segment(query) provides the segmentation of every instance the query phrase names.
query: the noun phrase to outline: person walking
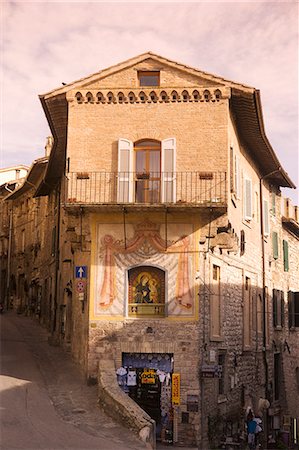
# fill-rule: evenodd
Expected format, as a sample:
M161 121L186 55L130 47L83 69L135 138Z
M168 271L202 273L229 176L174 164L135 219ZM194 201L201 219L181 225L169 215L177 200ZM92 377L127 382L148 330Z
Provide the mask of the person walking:
M254 419L254 415L253 415L252 411L250 411L247 417L247 426L248 442L248 446L250 450L255 450L255 434L257 423Z

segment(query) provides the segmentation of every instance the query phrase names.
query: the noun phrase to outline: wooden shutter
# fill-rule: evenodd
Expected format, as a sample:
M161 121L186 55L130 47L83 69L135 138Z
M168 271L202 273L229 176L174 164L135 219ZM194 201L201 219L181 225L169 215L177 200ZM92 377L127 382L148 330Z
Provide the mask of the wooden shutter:
M126 139L119 139L118 144L118 182L117 195L118 203L129 203L133 201L133 143Z
M275 289L273 289L272 293L272 297L273 321L273 327L277 327L278 323L277 316L278 312L277 307L277 290Z
M284 316L285 318L284 311L284 292L282 291L280 291L281 301L281 313L280 311L281 315L281 326L284 327Z
M267 200L263 200L263 211L264 235L269 235L269 211L268 202Z
M161 170L162 171L161 178L161 192L162 202L171 203L176 203L176 179L175 175L176 159L176 138L169 138L162 141Z
M235 178L234 183L235 193L237 198L240 198L240 175L239 162L239 158L236 154L234 164L235 164L234 171L234 176Z
M288 246L288 242L284 240L283 241L283 251L284 267L284 271L288 272L289 270L289 257Z
M245 177L244 196L244 215L246 220L251 220L252 218L252 182L250 179L246 179Z
M273 231L272 234L272 241L273 253L273 257L274 259L278 259L278 233Z
M295 309L294 296L294 292L290 291L288 291L288 314L289 328L293 328L295 325Z

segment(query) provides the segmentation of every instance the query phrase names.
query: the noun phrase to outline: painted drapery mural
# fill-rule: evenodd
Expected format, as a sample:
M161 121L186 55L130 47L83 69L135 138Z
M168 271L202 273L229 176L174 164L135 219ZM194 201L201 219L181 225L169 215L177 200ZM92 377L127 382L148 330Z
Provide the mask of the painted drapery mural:
M194 316L193 281L192 228L191 224L168 224L168 236L167 243L160 233L160 225L149 221L134 225L127 225L127 237L126 242L116 238L124 233L121 224L99 224L98 229L98 253L95 301L95 315L126 315L126 304L129 300L129 287L128 272L130 268L142 266L157 267L165 272L165 292L163 300L167 305L167 316ZM135 281L134 292L136 303L141 301L150 303L156 301L159 287L158 278L154 276L153 271L149 270L141 272ZM159 304L161 301L161 294L159 294Z

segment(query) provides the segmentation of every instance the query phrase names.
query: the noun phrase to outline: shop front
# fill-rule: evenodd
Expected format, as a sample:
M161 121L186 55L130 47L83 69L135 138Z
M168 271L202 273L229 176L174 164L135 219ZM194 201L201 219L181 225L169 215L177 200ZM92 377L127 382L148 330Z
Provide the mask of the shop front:
M122 353L122 367L118 368L116 372L118 383L122 390L134 400L156 423L156 433L157 441L169 444L173 443L173 422L172 389L173 355L164 353Z

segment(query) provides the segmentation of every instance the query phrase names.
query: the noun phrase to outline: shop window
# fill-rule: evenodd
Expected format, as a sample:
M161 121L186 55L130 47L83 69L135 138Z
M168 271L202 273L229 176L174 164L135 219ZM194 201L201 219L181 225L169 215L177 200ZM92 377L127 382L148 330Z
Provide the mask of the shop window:
M283 328L284 322L284 296L283 292L279 290L273 289L272 298L272 304L273 320L273 324L274 328L279 329Z
M139 85L142 86L159 86L160 82L160 72L158 71L139 71L138 73Z
M221 299L220 276L220 267L216 265L213 265L212 270L212 291L210 297L210 333L211 339L219 339L221 336Z
M165 272L158 268L150 266L140 266L129 270L128 275L129 286L128 299L128 313L129 317L165 317Z

